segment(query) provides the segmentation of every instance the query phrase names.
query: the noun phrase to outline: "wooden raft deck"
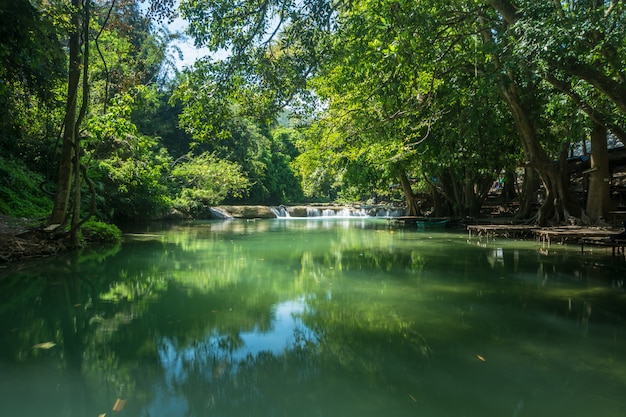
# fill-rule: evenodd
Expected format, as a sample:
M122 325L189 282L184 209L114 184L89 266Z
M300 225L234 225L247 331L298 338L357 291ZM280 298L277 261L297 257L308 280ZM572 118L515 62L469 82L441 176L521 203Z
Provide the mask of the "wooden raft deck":
M611 234L615 234L619 232L617 230L597 227L569 226L564 226L560 227L553 227L537 228L533 232L542 243L547 243L548 245L554 242L561 243L566 243L579 242L584 239L591 241L601 240L604 239L609 240Z
M595 238L590 237L586 238L581 238L579 242L581 246L581 253L583 253L585 246L597 246L604 247L612 249L612 255L614 256L618 254L624 255L625 251L624 250L626 246L626 240L618 239L611 241L610 238Z
M388 222L393 223L408 225L423 223L430 223L433 225L438 225L442 226L446 221L445 225L451 219L443 217L439 218L418 216L401 216L397 217L387 217Z
M626 240L622 239L617 239L611 240L611 236L620 232L612 229L593 227L569 226L567 227L543 228L535 232L542 243L550 245L554 241L561 243L579 243L581 248L581 253L584 253L585 246L590 246L611 248L613 257L617 254L624 254L624 250L626 245Z
M484 236L488 238L502 236L500 237L513 238L523 238L531 236L534 230L538 229L538 226L526 225L502 224L485 224L481 225L468 225L467 227L470 238L473 236L482 237Z
M550 245L553 243L575 243L581 245L581 252L584 252L585 247L593 246L611 248L613 255L625 253L626 239L619 239L611 240L611 236L620 232L621 230L597 227L570 226L556 227L542 227L526 225L502 225L491 224L487 225L471 225L467 226L468 231L470 236L475 235L479 237L486 236L486 238L500 236L507 238L523 238L533 236L544 245Z

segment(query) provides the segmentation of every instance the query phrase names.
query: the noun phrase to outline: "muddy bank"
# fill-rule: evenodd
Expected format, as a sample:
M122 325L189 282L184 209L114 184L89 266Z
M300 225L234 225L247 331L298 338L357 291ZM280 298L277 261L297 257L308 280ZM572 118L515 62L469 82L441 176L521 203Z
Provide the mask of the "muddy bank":
M0 264L16 261L39 258L57 254L67 250L66 239L51 239L50 234L45 232L34 225L32 220L15 218L3 215L0 215Z

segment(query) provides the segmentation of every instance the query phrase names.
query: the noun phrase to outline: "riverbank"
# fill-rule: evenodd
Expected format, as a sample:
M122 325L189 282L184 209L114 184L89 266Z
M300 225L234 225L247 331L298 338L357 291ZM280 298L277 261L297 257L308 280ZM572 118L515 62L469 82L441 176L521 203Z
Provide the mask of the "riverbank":
M40 227L41 221L12 217L0 214L0 265L14 262L51 256L67 251L68 247L65 239L53 238ZM378 217L392 218L402 216L401 209L381 206L365 206L322 205L316 206L220 206L213 208L214 218L231 219L266 219L284 217L349 216ZM522 233L518 233L519 226L511 224L511 218L505 215L493 216L489 218L488 226L474 226L473 235L516 237L529 237ZM605 238L619 230L608 228L592 228L580 226L567 227L569 241L573 242L589 236ZM523 226L524 231L538 229L531 226ZM542 228L542 230L550 230L555 228Z
M65 240L53 239L49 239L45 232L40 229L33 220L12 217L0 214L0 264L23 260L39 258L54 255L68 249Z

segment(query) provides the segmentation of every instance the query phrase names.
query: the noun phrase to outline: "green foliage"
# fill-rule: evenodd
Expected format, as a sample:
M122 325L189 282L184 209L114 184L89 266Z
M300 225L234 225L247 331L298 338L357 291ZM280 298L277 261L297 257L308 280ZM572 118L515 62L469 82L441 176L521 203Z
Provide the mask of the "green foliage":
M165 83L166 69L169 64L167 57L168 43L176 37L164 29L157 31L147 16L141 11L140 5L135 1L118 2L105 26L104 17L108 15L110 4L104 2L98 9L97 18L92 21L93 31L99 33L97 42L93 42L94 55L91 60L90 67L92 82L93 104L108 105L108 100L120 94L126 93L139 86L157 85L161 86Z
M59 37L63 29L54 23L58 12L50 6L36 5L27 0L8 1L4 0L0 2L0 109L0 148L4 155L11 155L23 159L30 168L43 172L43 168L36 165L44 163L49 164L50 155L46 148L49 138L54 137L58 134L57 119L59 115L58 106L62 105L62 98L59 94L59 86L62 81L65 56Z
M181 124L194 140L191 146L195 154L208 152L223 160L240 166L249 183L249 189L245 199L231 194L227 197L229 202L241 202L261 204L276 204L299 200L302 195L298 180L290 164L298 152L293 143L292 134L285 131L269 132L265 123L248 115L252 104L246 101L250 96L244 98L237 95L227 97L214 95L216 86L213 80L207 77L207 68L203 65L198 65L183 78L173 98L180 101L182 108L180 118Z
M267 171L266 178L264 182L269 193L267 201L272 204L279 204L293 202L301 202L304 196L301 185L301 180L293 166L294 159L299 153L295 146L299 134L296 130L288 128L277 128L272 133L272 141L271 146L263 155L266 161Z
M92 117L88 123L88 128L92 135L86 143L87 150L93 160L90 170L90 176L96 183L101 199L101 215L111 218L123 219L152 218L160 216L169 209L168 189L166 180L171 158L165 149L159 149L157 140L141 134L130 120L134 98L129 93L117 97L104 115ZM140 88L137 93L142 93Z
M45 10L36 8L29 0L16 0L10 1L3 0L0 4L0 78L4 82L17 82L36 93L41 97L46 97L52 83L61 76L64 59L63 51L58 38L58 28L54 26L51 17L46 15Z
M319 65L324 55L321 51L326 43L326 35L335 25L333 5L340 5L326 0L319 0L303 2L294 0L268 0L260 4L254 1L233 2L229 0L208 1L204 0L182 0L180 6L181 16L189 21L189 31L198 46L206 47L213 51L229 50L229 57L206 68L216 82L214 91L218 96L251 92L255 99L254 104L265 103L261 107L264 114L267 110L272 117L300 94L305 92L306 81Z
M164 88L155 85L147 86L146 93L135 96L135 104L132 109L131 120L137 127L138 130L148 136L159 138L159 143L168 150L172 157L177 158L189 152L192 139L191 135L185 132L179 125L179 115L182 111L182 106L180 101L172 97L176 79L172 84Z
M231 162L218 159L214 154L204 153L198 156L187 155L185 161L174 165L171 174L173 180L177 185L177 194L174 200L174 207L184 212L196 214L204 212L208 207L220 204L228 197L241 197L250 186L249 181L242 175L240 166Z
M557 95L538 75L558 77L611 124L622 126L618 100L599 86L614 85L615 96L622 96L624 50L624 6L620 3L584 2L558 12L557 2L494 2L419 0L394 0L350 2L275 0L261 2L181 0L180 12L188 21L196 45L230 53L220 62L207 57L168 82L168 45L177 35L155 27L148 17L171 13L172 0L149 1L147 16L137 1L118 1L107 23L109 2L93 2L91 38L89 110L79 131L85 151L84 162L97 189L99 218L129 219L159 217L173 208L200 215L209 206L224 202L274 204L312 200L386 198L402 173L425 188L436 177L438 190L459 214L482 198L482 190L501 169L517 165L521 159L514 122L501 97L503 75L518 84L521 96L531 98L529 112L542 149L552 159L564 141L577 143L586 132L587 122L563 92ZM67 80L63 67L65 39L72 27L67 3L19 1L0 6L0 61L1 149L26 161L29 168L56 175L54 142L64 121ZM297 111L308 105L311 112L300 121L308 130L276 127L276 119L283 110ZM513 4L521 5L513 23L497 8ZM576 69L598 67L598 80Z
M121 241L122 237L121 231L117 226L94 220L91 220L84 223L81 227L81 232L84 239L90 242L105 243L117 243Z
M51 199L43 195L38 185L44 182L44 178L40 175L29 170L22 161L0 157L0 213L16 217L33 218L45 218L49 213L52 207Z

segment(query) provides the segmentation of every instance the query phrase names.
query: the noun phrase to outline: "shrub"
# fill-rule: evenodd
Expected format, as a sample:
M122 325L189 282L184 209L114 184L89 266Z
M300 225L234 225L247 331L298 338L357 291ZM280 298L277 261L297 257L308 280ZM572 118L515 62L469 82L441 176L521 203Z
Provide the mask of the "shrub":
M117 226L94 220L90 220L83 224L81 228L82 238L89 242L108 243L116 243L121 241L122 234L120 229Z

